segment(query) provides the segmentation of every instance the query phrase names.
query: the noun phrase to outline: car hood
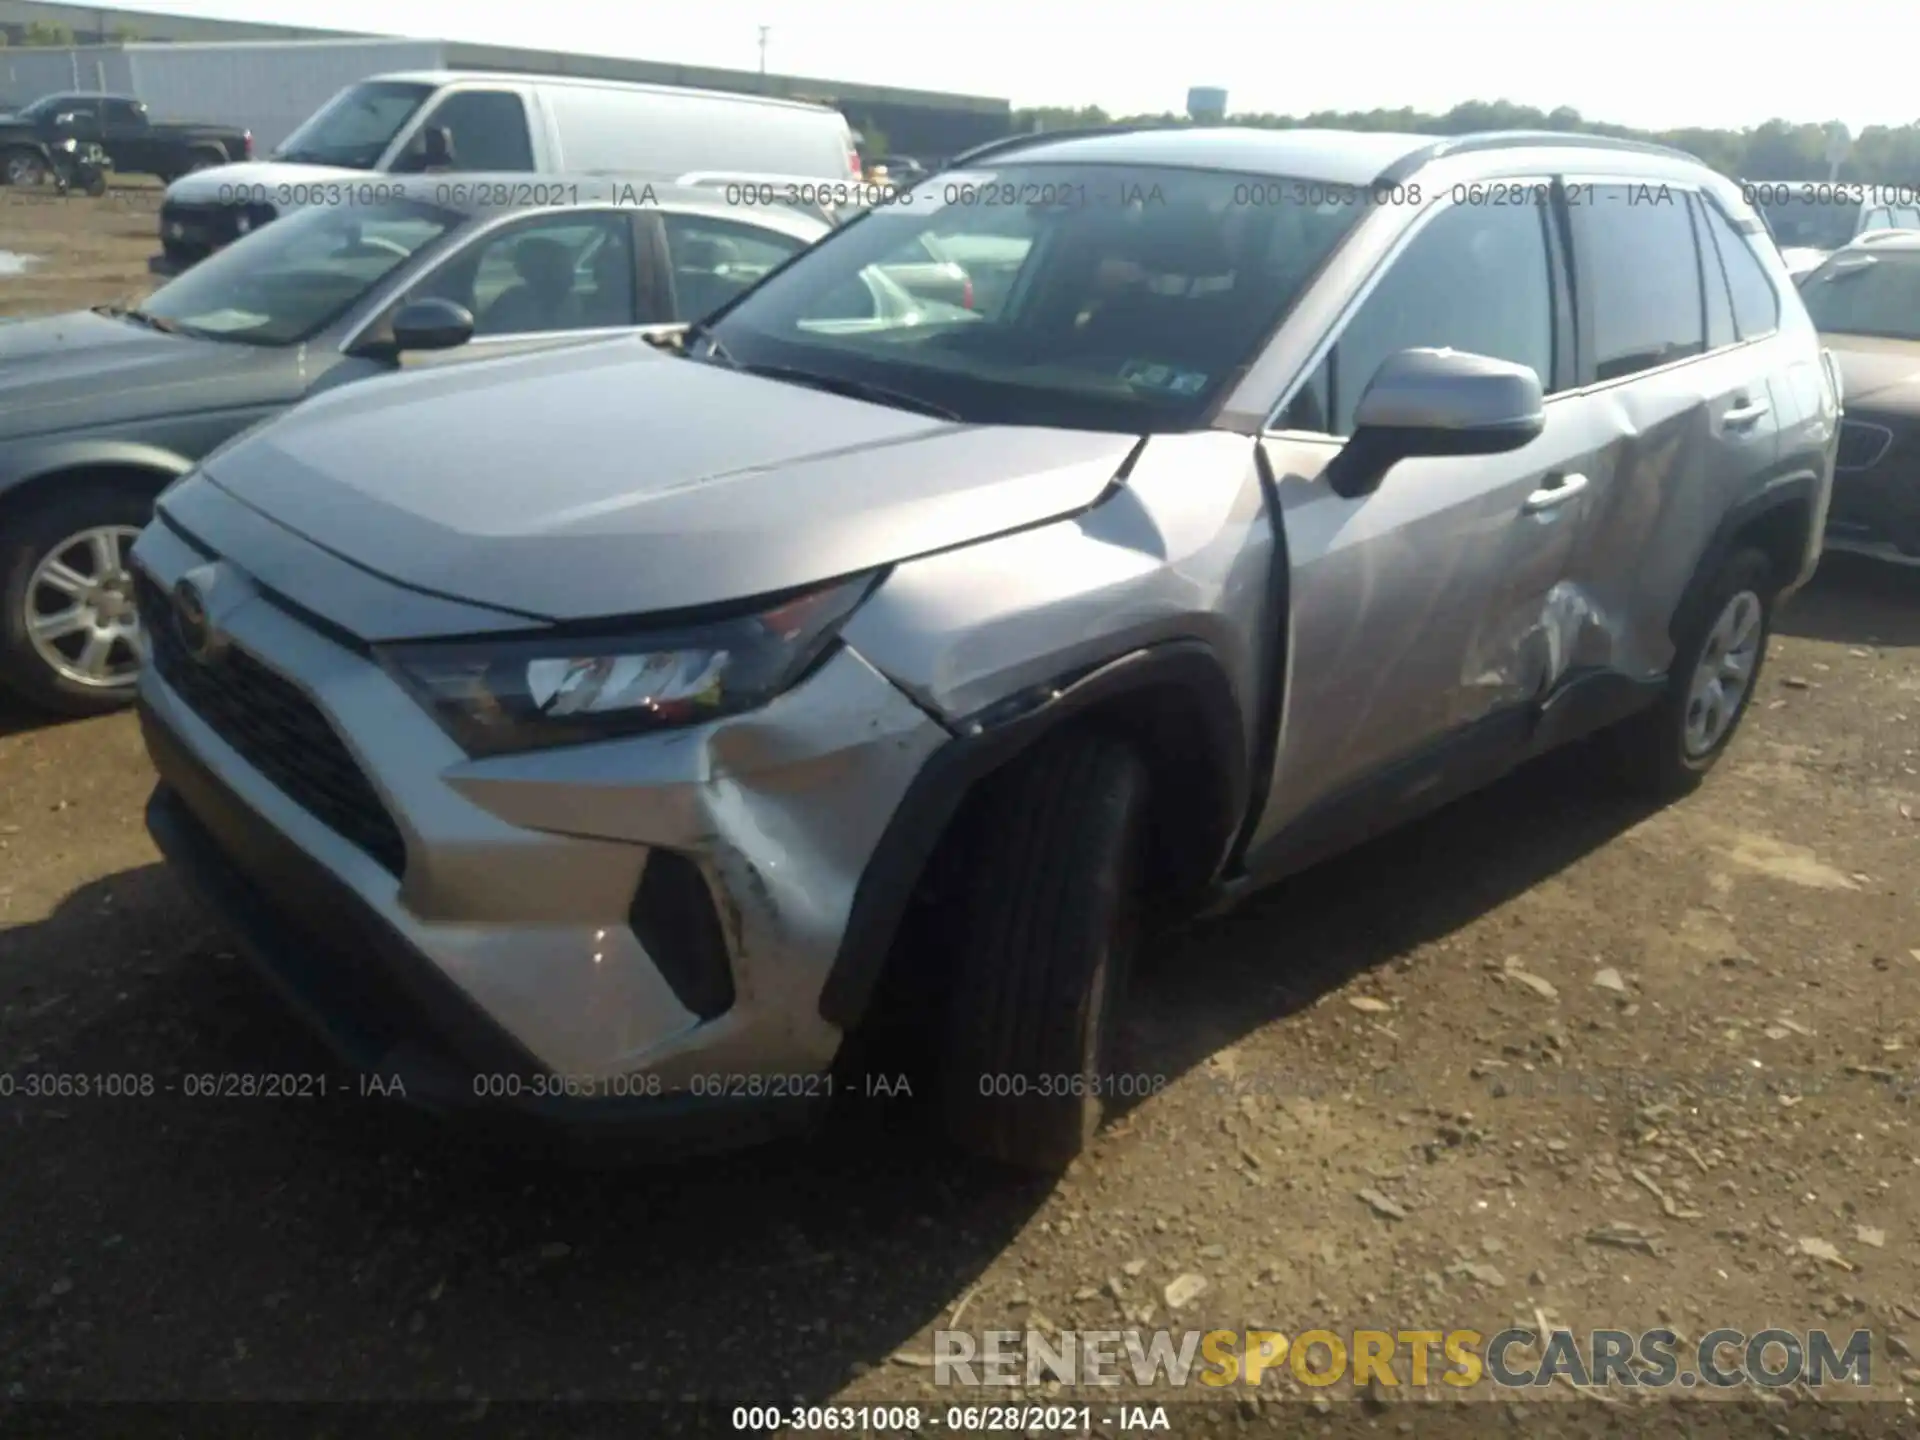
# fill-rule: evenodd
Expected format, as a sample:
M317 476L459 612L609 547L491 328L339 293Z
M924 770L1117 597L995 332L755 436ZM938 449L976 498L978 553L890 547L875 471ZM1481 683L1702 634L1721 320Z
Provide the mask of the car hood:
M265 391L287 387L299 367L267 363L258 347L160 333L123 320L81 311L0 326L0 437L30 435L125 421L199 408L248 404Z
M179 177L166 188L165 199L169 202L201 205L231 203L240 188L270 197L279 187L347 180L365 181L369 172L345 168L269 161L252 161L208 168Z
M1082 431L960 425L663 354L632 338L423 371L320 396L215 456L206 477L240 501L359 567L419 590L541 619L570 620L691 608L786 590L1070 514L1093 503L1111 483L1138 437Z
M1920 414L1920 342L1887 338L1837 334L1822 335L1822 343L1831 351L1842 375L1843 404L1849 409L1862 405L1883 412Z

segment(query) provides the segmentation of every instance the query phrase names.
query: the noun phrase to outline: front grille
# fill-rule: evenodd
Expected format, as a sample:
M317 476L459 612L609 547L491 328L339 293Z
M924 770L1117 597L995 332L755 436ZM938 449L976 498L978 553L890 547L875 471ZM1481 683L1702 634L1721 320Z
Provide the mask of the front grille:
M240 649L230 648L206 664L188 656L173 626L171 601L148 576L137 576L137 598L151 661L160 676L211 729L288 797L398 878L403 873L406 859L403 837L371 784L324 716L298 688Z
M166 201L161 205L160 230L163 249L170 259L195 261L239 238L241 234L240 222L244 217L252 230L270 222L276 216L273 207L263 204L249 205Z
M1854 420L1842 420L1835 468L1844 471L1858 471L1872 467L1884 457L1893 440L1893 432L1886 427L1873 423Z

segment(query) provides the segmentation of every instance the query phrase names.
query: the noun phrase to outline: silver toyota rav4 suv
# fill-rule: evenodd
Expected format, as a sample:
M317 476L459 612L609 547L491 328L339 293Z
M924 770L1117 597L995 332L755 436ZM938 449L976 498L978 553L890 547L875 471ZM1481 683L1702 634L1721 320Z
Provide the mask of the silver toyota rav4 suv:
M1583 735L1656 793L1682 793L1723 754L1754 691L1775 605L1816 566L1835 456L1839 386L1781 261L1734 185L1677 151L1547 133L1465 137L1190 129L1029 138L976 154L799 255L677 341L626 339L415 374L322 396L217 452L165 493L135 552L152 654L139 698L158 783L148 821L163 851L224 914L267 974L358 1065L399 1078L410 1100L511 1110L569 1125L653 1123L662 1142L746 1139L810 1113L844 1078L851 1040L898 1000L920 1017L948 1129L974 1152L1047 1169L1073 1157L1122 1083L1114 1021L1143 921L1225 902ZM1013 258L990 303L907 324L861 311L864 271L920 261L933 249Z

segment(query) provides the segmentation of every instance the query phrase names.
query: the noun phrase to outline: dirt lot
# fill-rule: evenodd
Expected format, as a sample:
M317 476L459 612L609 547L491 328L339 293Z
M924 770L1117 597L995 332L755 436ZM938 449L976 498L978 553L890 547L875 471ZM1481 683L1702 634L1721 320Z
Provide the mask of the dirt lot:
M1055 1188L1011 1183L931 1148L908 1101L862 1102L820 1143L661 1171L556 1169L463 1143L381 1099L274 1100L185 1098L187 1074L325 1072L327 1061L252 980L158 864L140 823L151 776L130 718L54 726L9 713L0 729L0 1051L14 1093L0 1100L0 1398L454 1400L597 1400L979 1404L1008 1394L935 1388L926 1362L935 1328L1499 1329L1512 1324L1675 1329L1690 1342L1718 1327L1874 1332L1872 1409L1785 1388L1737 1434L1909 1426L1920 1387L1920 893L1920 577L1833 562L1785 615L1748 729L1700 795L1658 814L1619 802L1587 754L1570 754L1159 946L1133 1011L1134 1070L1167 1077ZM0 283L0 314L95 303L139 285L153 230L151 197L0 203L0 248L46 257L28 278ZM1231 1389L1171 1414L1175 1434L1360 1423L1371 1409L1274 1373L1256 1400ZM1666 1428L1677 1391L1601 1400L1555 1385L1532 1395L1527 1430L1595 1422L1629 1435ZM151 1099L29 1097L26 1076L156 1076ZM664 1433L665 1412L608 1412L604 1433ZM1367 1426L1428 1434L1433 1413L1390 1408ZM1175 1314L1166 1287L1185 1275L1208 1283ZM1403 1362L1391 1405L1417 1399Z

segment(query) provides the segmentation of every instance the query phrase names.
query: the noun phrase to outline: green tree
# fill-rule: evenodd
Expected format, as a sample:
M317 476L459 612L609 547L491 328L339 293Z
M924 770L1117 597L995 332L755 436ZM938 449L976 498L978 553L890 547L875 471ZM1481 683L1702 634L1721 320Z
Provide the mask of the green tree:
M1543 130L1643 140L1684 150L1729 177L1757 180L1824 180L1828 172L1825 123L1774 118L1748 129L1686 128L1656 132L1587 119L1565 105L1549 111L1498 100L1465 102L1440 115L1405 108L1344 112L1325 111L1304 115L1244 114L1229 116L1226 124L1256 128L1320 128L1421 133L1448 136L1493 130ZM1900 127L1871 126L1859 135L1838 175L1841 180L1906 186L1920 182L1920 122ZM1036 107L1013 112L1012 132L1051 131L1114 123L1114 118L1098 108ZM1164 114L1121 116L1118 123L1177 125L1189 123L1183 115Z
M26 46L45 47L70 47L75 43L73 32L66 26L50 22L35 20L23 28L22 44Z

